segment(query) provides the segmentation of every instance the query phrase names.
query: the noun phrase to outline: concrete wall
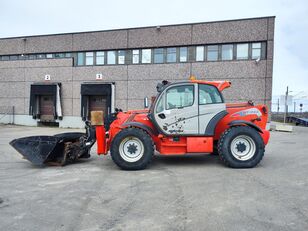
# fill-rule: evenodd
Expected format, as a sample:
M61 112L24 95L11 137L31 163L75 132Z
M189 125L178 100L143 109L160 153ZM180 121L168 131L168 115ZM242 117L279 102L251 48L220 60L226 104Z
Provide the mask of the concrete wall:
M72 58L36 60L8 61L0 61L0 106L14 106L16 115L25 117L29 124L33 124L32 120L28 118L30 87L31 83L44 81L44 76L49 73L52 82L62 82L62 101L64 118L60 125L66 127L70 126L77 127L82 123L80 119L80 87L83 82L95 81L96 73L103 73L103 82L115 82L115 106L124 110L142 108L144 97L155 95L157 82L166 79L172 81L187 80L191 73L200 79L215 80L228 80L232 81L232 87L224 92L226 100L231 102L253 100L258 103L265 103L271 106L272 84L273 51L274 27L274 17L256 19L194 24L170 26L163 26L158 29L154 27L83 33L42 36L27 37L26 41L21 38L0 39L0 55L30 53L39 53L95 50L152 47L236 42L267 41L267 58L257 63L253 60L239 61L197 62L166 64L152 64L74 67Z

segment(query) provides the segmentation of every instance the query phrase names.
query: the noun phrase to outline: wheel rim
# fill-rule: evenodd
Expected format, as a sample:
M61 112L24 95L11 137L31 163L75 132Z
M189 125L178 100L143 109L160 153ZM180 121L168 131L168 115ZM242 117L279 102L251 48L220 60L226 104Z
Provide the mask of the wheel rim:
M256 145L253 139L250 137L246 135L241 135L234 138L231 143L231 152L232 154L237 160L244 161L251 159L254 155L256 151Z
M131 136L130 137L126 137L126 138L122 140L119 146L119 151L120 155L125 161L130 162L135 162L141 159L144 153L144 146L141 140L135 137Z

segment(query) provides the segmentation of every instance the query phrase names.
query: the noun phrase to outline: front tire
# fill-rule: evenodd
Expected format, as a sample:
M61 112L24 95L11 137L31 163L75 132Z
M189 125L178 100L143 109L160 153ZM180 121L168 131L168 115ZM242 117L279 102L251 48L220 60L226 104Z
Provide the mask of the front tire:
M153 142L150 136L144 131L140 129L136 128L128 128L119 132L113 140L111 144L111 148L110 150L112 159L121 169L126 170L140 170L145 168L149 164L152 159L154 152L154 147Z
M218 152L221 159L224 163L226 165L233 168L251 168L256 166L262 159L264 155L265 147L263 140L261 136L258 131L253 128L246 126L236 126L228 129L222 134L218 142Z

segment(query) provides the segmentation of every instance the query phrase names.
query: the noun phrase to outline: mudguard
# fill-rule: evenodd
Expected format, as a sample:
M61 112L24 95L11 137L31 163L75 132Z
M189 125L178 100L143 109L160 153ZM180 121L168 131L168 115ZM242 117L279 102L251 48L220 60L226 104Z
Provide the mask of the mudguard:
M123 128L132 127L136 127L144 130L152 136L157 136L158 134L159 133L155 130L154 130L148 126L139 122L126 122L128 123L124 123L121 127Z
M233 120L235 121L231 121L231 122L227 124L231 127L234 126L242 125L246 125L251 127L257 130L258 132L263 133L262 129L255 124L251 122L243 120Z

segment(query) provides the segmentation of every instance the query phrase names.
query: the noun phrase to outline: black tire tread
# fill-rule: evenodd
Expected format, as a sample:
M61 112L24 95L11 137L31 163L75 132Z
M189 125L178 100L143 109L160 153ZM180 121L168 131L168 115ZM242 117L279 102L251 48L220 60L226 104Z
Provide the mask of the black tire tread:
M254 129L253 128L246 126L232 126L224 131L221 135L219 141L218 139L218 144L217 146L218 150L218 154L220 158L225 165L229 167L236 168L250 168L255 166L260 163L264 156L265 148L264 144L263 147L260 151L261 151L261 155L256 163L255 163L251 166L243 166L245 165L239 166L241 165L236 166L228 160L223 152L223 145L227 136L229 135L232 130L237 129L240 127L245 127L250 129ZM257 131L256 131L254 132L259 132Z
M110 152L112 159L117 166L124 170L141 170L146 168L151 162L153 158L154 152L154 143L152 139L148 133L142 129L134 127L129 127L119 132L113 140L111 144ZM143 138L146 139L146 142L151 143L150 147L146 147L150 149L148 151L152 153L152 155L143 162L139 163L140 164L131 163L125 164L124 161L119 161L119 155L118 150L117 143L121 141L122 139L123 134L132 132L133 131L137 131L142 133L143 134ZM146 146L145 143L144 146Z

